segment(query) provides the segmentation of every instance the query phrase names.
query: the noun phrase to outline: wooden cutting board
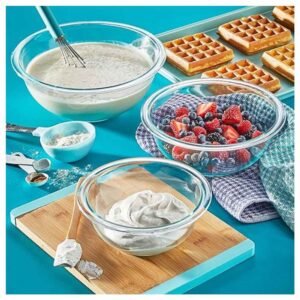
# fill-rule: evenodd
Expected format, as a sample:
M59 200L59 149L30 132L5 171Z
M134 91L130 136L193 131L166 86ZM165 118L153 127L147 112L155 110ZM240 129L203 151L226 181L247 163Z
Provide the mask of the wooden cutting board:
M254 255L254 243L209 212L206 212L196 223L191 235L184 242L174 249L162 254L150 257L139 257L128 255L108 245L98 236L90 222L85 217L81 218L77 241L83 246L83 259L95 262L104 269L104 273L98 280L88 280L74 268L65 268L79 280L95 293L116 294L167 293L182 293L206 281ZM74 185L14 209L11 213L11 217L13 224L51 256L54 257L56 247L64 239L70 221L73 203L73 197ZM131 193L141 190L150 188L154 191L169 191L184 200L184 196L180 194L173 188L144 170L138 169L133 171L139 173L139 186L129 178L138 178L132 175L132 171L121 174L108 181L110 186L121 186ZM50 264L48 268L54 268Z

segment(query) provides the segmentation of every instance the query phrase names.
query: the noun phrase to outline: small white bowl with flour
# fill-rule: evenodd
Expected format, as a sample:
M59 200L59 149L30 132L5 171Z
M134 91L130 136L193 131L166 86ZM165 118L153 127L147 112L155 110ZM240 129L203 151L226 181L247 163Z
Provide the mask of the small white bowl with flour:
M86 63L86 68L77 67L65 65L59 49L47 30L42 30L31 35L19 43L12 55L12 64L16 72L25 82L28 89L37 102L52 113L71 119L94 122L106 120L127 110L140 101L148 89L155 75L163 65L166 57L163 45L157 38L150 33L136 27L124 24L107 22L79 22L62 25L63 30L71 44L84 59Z
M47 154L56 159L65 162L72 162L80 160L88 154L94 143L96 135L95 132L95 127L91 124L87 122L77 121L71 121L69 122L64 122L48 128L38 128L33 135L40 136L40 141L43 148Z

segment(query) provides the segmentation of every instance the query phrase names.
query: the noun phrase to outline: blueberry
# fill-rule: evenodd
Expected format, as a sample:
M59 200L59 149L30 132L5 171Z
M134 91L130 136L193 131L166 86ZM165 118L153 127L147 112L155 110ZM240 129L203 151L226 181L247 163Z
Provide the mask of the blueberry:
M254 147L250 148L250 153L251 151L252 155L256 156L257 155L261 152L261 149L257 147Z
M204 134L200 134L198 137L199 144L200 143L204 143L206 140L206 136Z
M244 110L244 108L241 104L240 106L240 111L243 112Z
M257 130L257 127L254 125L252 125L251 130L253 132Z
M205 126L205 122L203 121L199 121L198 124L200 127L204 127Z
M204 159L209 157L209 156L208 152L203 152L201 158Z
M213 158L211 159L211 163L213 166L217 166L215 165L220 164L220 159L218 158Z
M170 119L166 118L164 118L163 120L162 118L161 124L164 125L169 125L170 123Z
M228 103L224 103L222 106L222 110L224 111L229 108L230 105Z
M209 121L212 120L213 116L214 115L210 112L207 112L205 115L204 119L205 121Z
M196 126L196 125L195 121L191 121L190 126L191 128L192 126L192 128Z
M197 114L194 112L190 112L189 114L189 118L192 120L196 120L197 118Z
M184 156L184 160L187 164L191 164L192 162L191 158L191 154L187 154Z
M217 109L217 113L221 113L222 115L223 111L222 108L218 107Z
M259 123L256 124L257 130L262 131L263 131L262 125Z
M235 164L235 159L231 157L226 160L228 161L226 161L229 166L234 166Z
M203 118L201 116L197 116L197 119L195 119L199 122L203 121Z
M242 112L242 116L244 119L248 119L249 115L249 112L248 111L244 111Z
M179 133L179 138L182 138L186 136L187 135L187 131L185 130L181 130Z
M190 122L190 118L189 117L185 117L182 119L182 123L185 124L189 124Z
M220 128L218 128L214 131L221 134L222 134L223 130Z
M188 131L187 134L188 136L193 135L194 135L194 132L192 131Z
M202 159L201 162L201 166L206 167L207 166L209 162L209 159L210 158L206 157Z
M203 144L209 145L213 144L212 143L208 141L207 141Z
M193 163L195 163L199 162L199 154L198 153L194 153L191 155L191 159Z
M220 144L226 144L227 142L227 141L225 137L221 137L219 140Z
M237 140L237 142L242 142L246 141L246 140L245 136L241 135Z

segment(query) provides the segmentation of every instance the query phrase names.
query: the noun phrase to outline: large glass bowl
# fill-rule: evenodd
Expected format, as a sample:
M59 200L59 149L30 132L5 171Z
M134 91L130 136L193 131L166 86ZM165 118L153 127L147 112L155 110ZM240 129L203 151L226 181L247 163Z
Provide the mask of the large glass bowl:
M194 167L203 174L210 177L234 174L249 167L259 160L263 153L274 136L281 130L285 123L285 111L281 102L271 93L257 86L240 81L227 79L197 79L182 82L170 85L158 91L147 100L141 110L141 117L144 127L151 133L160 152L167 158L176 160L177 156L173 154L174 147L179 147L184 153L188 153L189 160L185 160L182 155L179 160ZM263 128L263 134L255 138L244 141L239 143L214 145L189 143L175 138L160 129L160 122L164 117L174 114L175 108L185 105L193 109L200 103L216 101L218 105L231 104L241 105L243 109L248 111L252 116ZM249 159L241 160L242 154L246 152Z
M104 22L79 22L61 25L62 29L70 44L87 43L112 43L122 45L128 45L133 47L149 58L150 64L149 69L143 74L137 78L125 83L109 87L99 88L83 89L65 88L45 83L38 80L26 72L26 69L31 60L42 53L51 49L57 48L57 44L46 29L37 32L29 36L18 44L12 55L12 64L15 71L24 81L28 89L37 102L51 112L64 117L77 120L90 121L102 121L108 119L125 111L137 103L143 97L150 85L155 75L160 69L164 63L165 59L165 52L163 46L159 40L150 33L136 27L120 23Z
M184 164L170 160L154 158L133 158L116 161L105 165L92 172L81 184L76 195L79 207L82 212L93 224L96 231L103 240L109 244L121 250L133 255L142 256L149 256L158 254L169 250L175 247L185 240L191 232L194 224L203 214L207 209L211 201L212 193L208 182L205 177L194 169ZM151 227L132 227L109 221L106 217L111 207L117 202L133 194L145 190L151 190L154 192L166 192L171 194L184 203L190 208L190 213L185 217L176 222L161 226Z

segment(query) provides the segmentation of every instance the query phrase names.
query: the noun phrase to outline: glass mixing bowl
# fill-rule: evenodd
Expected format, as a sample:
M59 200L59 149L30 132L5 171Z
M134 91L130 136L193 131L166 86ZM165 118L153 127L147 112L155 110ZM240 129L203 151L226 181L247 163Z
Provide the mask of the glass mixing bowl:
M230 175L245 169L257 162L275 135L281 130L285 123L285 111L281 102L271 93L257 86L240 81L227 79L197 79L182 82L170 85L158 91L149 98L142 108L141 113L142 122L145 128L151 133L160 152L167 158L181 161L192 166L206 176L215 176ZM182 106L186 106L192 110L196 109L199 103L211 102L212 101L217 102L218 105L229 105L234 104L239 105L251 115L253 124L260 123L263 133L258 137L233 144L202 144L186 142L171 136L161 129L161 122L163 118L174 118L175 109ZM184 154L189 154L186 156L174 155L174 149Z
M211 201L212 195L210 187L205 177L194 169L184 164L170 160L154 158L133 158L131 159L125 159L113 162L100 167L91 173L81 184L78 189L77 196L78 205L83 214L92 222L96 231L103 240L115 247L130 254L138 256L149 256L158 254L169 250L175 247L185 240L191 232L194 224L203 214L207 209ZM151 190L154 192L166 192L171 194L184 203L190 208L190 213L185 217L176 222L161 226L151 227L141 227L124 225L107 220L107 215L112 206L117 202L133 194L146 190Z
M87 43L111 43L119 45L128 45L133 47L143 55L147 57L150 63L149 69L139 77L132 80L115 86L100 88L83 89L65 88L45 83L36 79L26 72L27 65L37 56L51 49L57 48L57 44L46 29L37 32L29 36L18 45L12 54L12 64L15 71L24 81L28 89L37 102L52 113L71 119L87 121L103 121L121 113L127 110L138 102L144 95L148 89L155 75L160 69L165 61L165 52L162 43L154 36L148 32L133 26L119 23L105 22L78 22L61 25L62 28L70 44Z

